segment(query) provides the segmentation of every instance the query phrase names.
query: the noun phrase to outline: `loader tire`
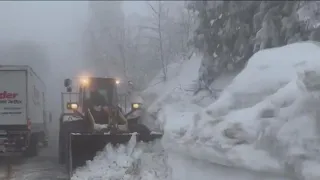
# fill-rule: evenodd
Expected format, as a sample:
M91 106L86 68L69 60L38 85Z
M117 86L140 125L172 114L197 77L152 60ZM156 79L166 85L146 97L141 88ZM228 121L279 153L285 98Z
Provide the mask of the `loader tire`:
M59 152L59 164L65 164L65 157L64 152Z
M78 121L65 122L61 124L60 123L59 138L59 163L62 164L66 164L68 161L68 145L69 137L70 133L75 132L86 132L87 130L87 126L86 122L82 120L78 120ZM68 166L67 164L66 166Z
M39 139L38 134L34 133L35 134L31 134L29 145L25 153L26 157L34 157L38 155L39 151Z

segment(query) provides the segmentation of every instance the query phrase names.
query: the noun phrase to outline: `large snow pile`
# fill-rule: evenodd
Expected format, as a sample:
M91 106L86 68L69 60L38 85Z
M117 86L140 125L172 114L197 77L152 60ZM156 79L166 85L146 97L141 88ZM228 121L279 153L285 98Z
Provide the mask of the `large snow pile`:
M162 149L159 141L153 142L148 144L144 143L137 143L135 135L133 135L130 141L125 145L121 145L117 147L112 147L111 144L108 144L103 151L99 152L95 158L91 161L87 162L86 166L78 168L75 172L71 180L138 180L164 180L168 177L170 172L167 168L168 167L166 164L167 158Z
M216 96L207 90L202 90L195 94L198 89L198 74L201 62L201 56L193 55L190 60L185 60L178 63L171 64L168 68L168 80L164 82L159 80L163 73L160 71L159 75L151 82L149 88L143 91L142 94L148 113L147 117L144 118L145 123L150 127L154 125L164 124L162 117L155 123L146 121L154 121L158 116L158 112L160 112L164 106L171 104L179 105L180 109L188 114L189 113L195 111L199 111L203 108L210 104L215 100ZM219 91L228 85L235 75L234 73L229 73L217 78L210 88L214 89ZM151 117L149 116L151 113Z
M201 56L193 55L190 60L185 60L178 63L171 64L168 68L168 81L161 81L162 71L154 79L150 84L149 88L148 88L142 92L143 98L148 106L148 111L152 113L153 112L158 112L163 106L179 102L180 103L195 104L202 107L209 104L215 100L215 95L210 94L210 92L203 90L195 95L194 94L198 87L198 73L200 68L201 62ZM227 73L219 77L215 77L216 79L210 88L213 90L220 90L227 86L234 77L236 73Z
M313 42L303 42L261 51L250 58L246 67L222 93L218 99L205 109L200 111L192 105L187 105L183 103L172 104L162 107L159 117L164 123L165 134L163 140L164 148L169 151L187 155L208 162L235 167L239 167L261 172L280 174L289 174L301 180L314 180L320 178L320 162L319 117L317 112L320 107L320 88L316 85L320 84L320 46Z

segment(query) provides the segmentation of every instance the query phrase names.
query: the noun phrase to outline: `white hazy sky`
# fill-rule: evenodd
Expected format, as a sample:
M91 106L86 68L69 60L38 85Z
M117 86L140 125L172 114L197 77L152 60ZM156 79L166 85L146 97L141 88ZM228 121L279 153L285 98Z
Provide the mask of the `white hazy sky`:
M52 71L50 75L52 79L50 84L54 87L62 87L62 80L68 76L76 74L83 59L82 49L83 31L85 30L88 13L88 2L84 1L0 1L0 22L1 26L0 31L0 42L5 43L5 41L20 40L29 40L36 41L47 47L49 59ZM143 7L145 7L145 2L141 1L126 1L123 8L126 14L126 15L135 12L143 14ZM55 104L53 110L56 111L60 109L60 92L65 89L49 89L50 97L53 97L49 101L54 104Z
M83 1L26 1L28 2L18 1L13 2L7 1L2 1L0 4L0 19L1 25L0 34L0 38L7 37L9 34L16 38L20 38L23 36L24 38L36 36L36 39L42 40L47 38L49 33L51 37L62 33L70 35L65 31L69 32L75 30L72 28L78 28L79 24L84 23L87 16L87 2ZM125 1L123 9L126 15L136 12L140 14L146 14L147 9L145 1Z
M124 1L123 8L126 15L130 15L131 13L136 12L140 14L144 15L148 12L147 11L146 1Z

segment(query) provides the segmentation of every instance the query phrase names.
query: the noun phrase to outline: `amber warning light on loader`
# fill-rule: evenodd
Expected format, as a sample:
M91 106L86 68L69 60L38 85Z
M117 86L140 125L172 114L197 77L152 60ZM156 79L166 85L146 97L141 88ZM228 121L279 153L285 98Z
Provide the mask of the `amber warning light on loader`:
M76 103L67 103L67 109L70 110L74 110L78 109L78 104Z
M87 86L89 83L89 79L86 77L82 77L80 80L82 86Z

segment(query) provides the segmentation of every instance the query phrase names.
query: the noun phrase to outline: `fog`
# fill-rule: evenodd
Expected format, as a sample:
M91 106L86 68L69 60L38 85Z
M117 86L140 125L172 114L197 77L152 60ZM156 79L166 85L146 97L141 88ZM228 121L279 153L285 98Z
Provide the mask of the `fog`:
M87 19L87 2L77 1L68 2L56 1L47 1L43 2L39 1L32 1L26 2L19 1L15 2L0 2L0 19L1 25L0 34L1 46L15 42L28 41L36 42L46 50L46 60L50 69L50 72L46 71L48 74L41 75L46 82L47 88L47 102L49 109L54 112L54 117L57 116L60 109L60 93L63 89L63 79L67 77L72 76L78 72L81 68L83 60L82 45L82 38ZM1 59L1 64L25 64L29 65L28 62L22 62L27 59L21 57L20 62L7 62L6 59ZM41 67L33 67L38 73Z
M121 75L129 73L126 77L134 77L136 82L145 85L161 67L158 59L159 55L157 51L157 42L153 42L154 37L150 34L140 38L140 31L136 31L137 23L143 23L157 20L149 18L150 8L144 1L129 1L118 3L122 7L114 11L111 5L109 11L107 6L101 8L106 14L99 15L104 24L100 24L99 19L92 29L90 22L90 9L88 1L0 1L0 64L12 64L29 65L40 75L47 85L47 101L48 109L53 112L54 118L58 117L61 107L60 91L64 91L63 83L63 79L76 76L86 71L91 66L99 67L100 65L94 64L93 59L103 62L110 67L107 71L104 66L102 69L109 72L113 70ZM112 40L104 39L108 36L109 30L105 31L104 26L117 26L117 21L112 19L123 16L126 22L124 26L120 24L125 31L131 30L130 34L123 38ZM90 44L90 31L97 31L101 30L98 39L95 40L98 45L98 51L95 45ZM131 59L127 63L128 68L122 65L126 59ZM120 51L118 45L125 49L125 53ZM133 44L133 46L128 46L125 44ZM23 52L25 49L28 49L27 53ZM172 36L169 32L168 39ZM140 39L133 40L136 36ZM106 58L106 54L111 57ZM173 44L170 40L169 45ZM149 44L146 47L144 43ZM169 53L166 57L170 57ZM151 72L152 76L148 76Z

